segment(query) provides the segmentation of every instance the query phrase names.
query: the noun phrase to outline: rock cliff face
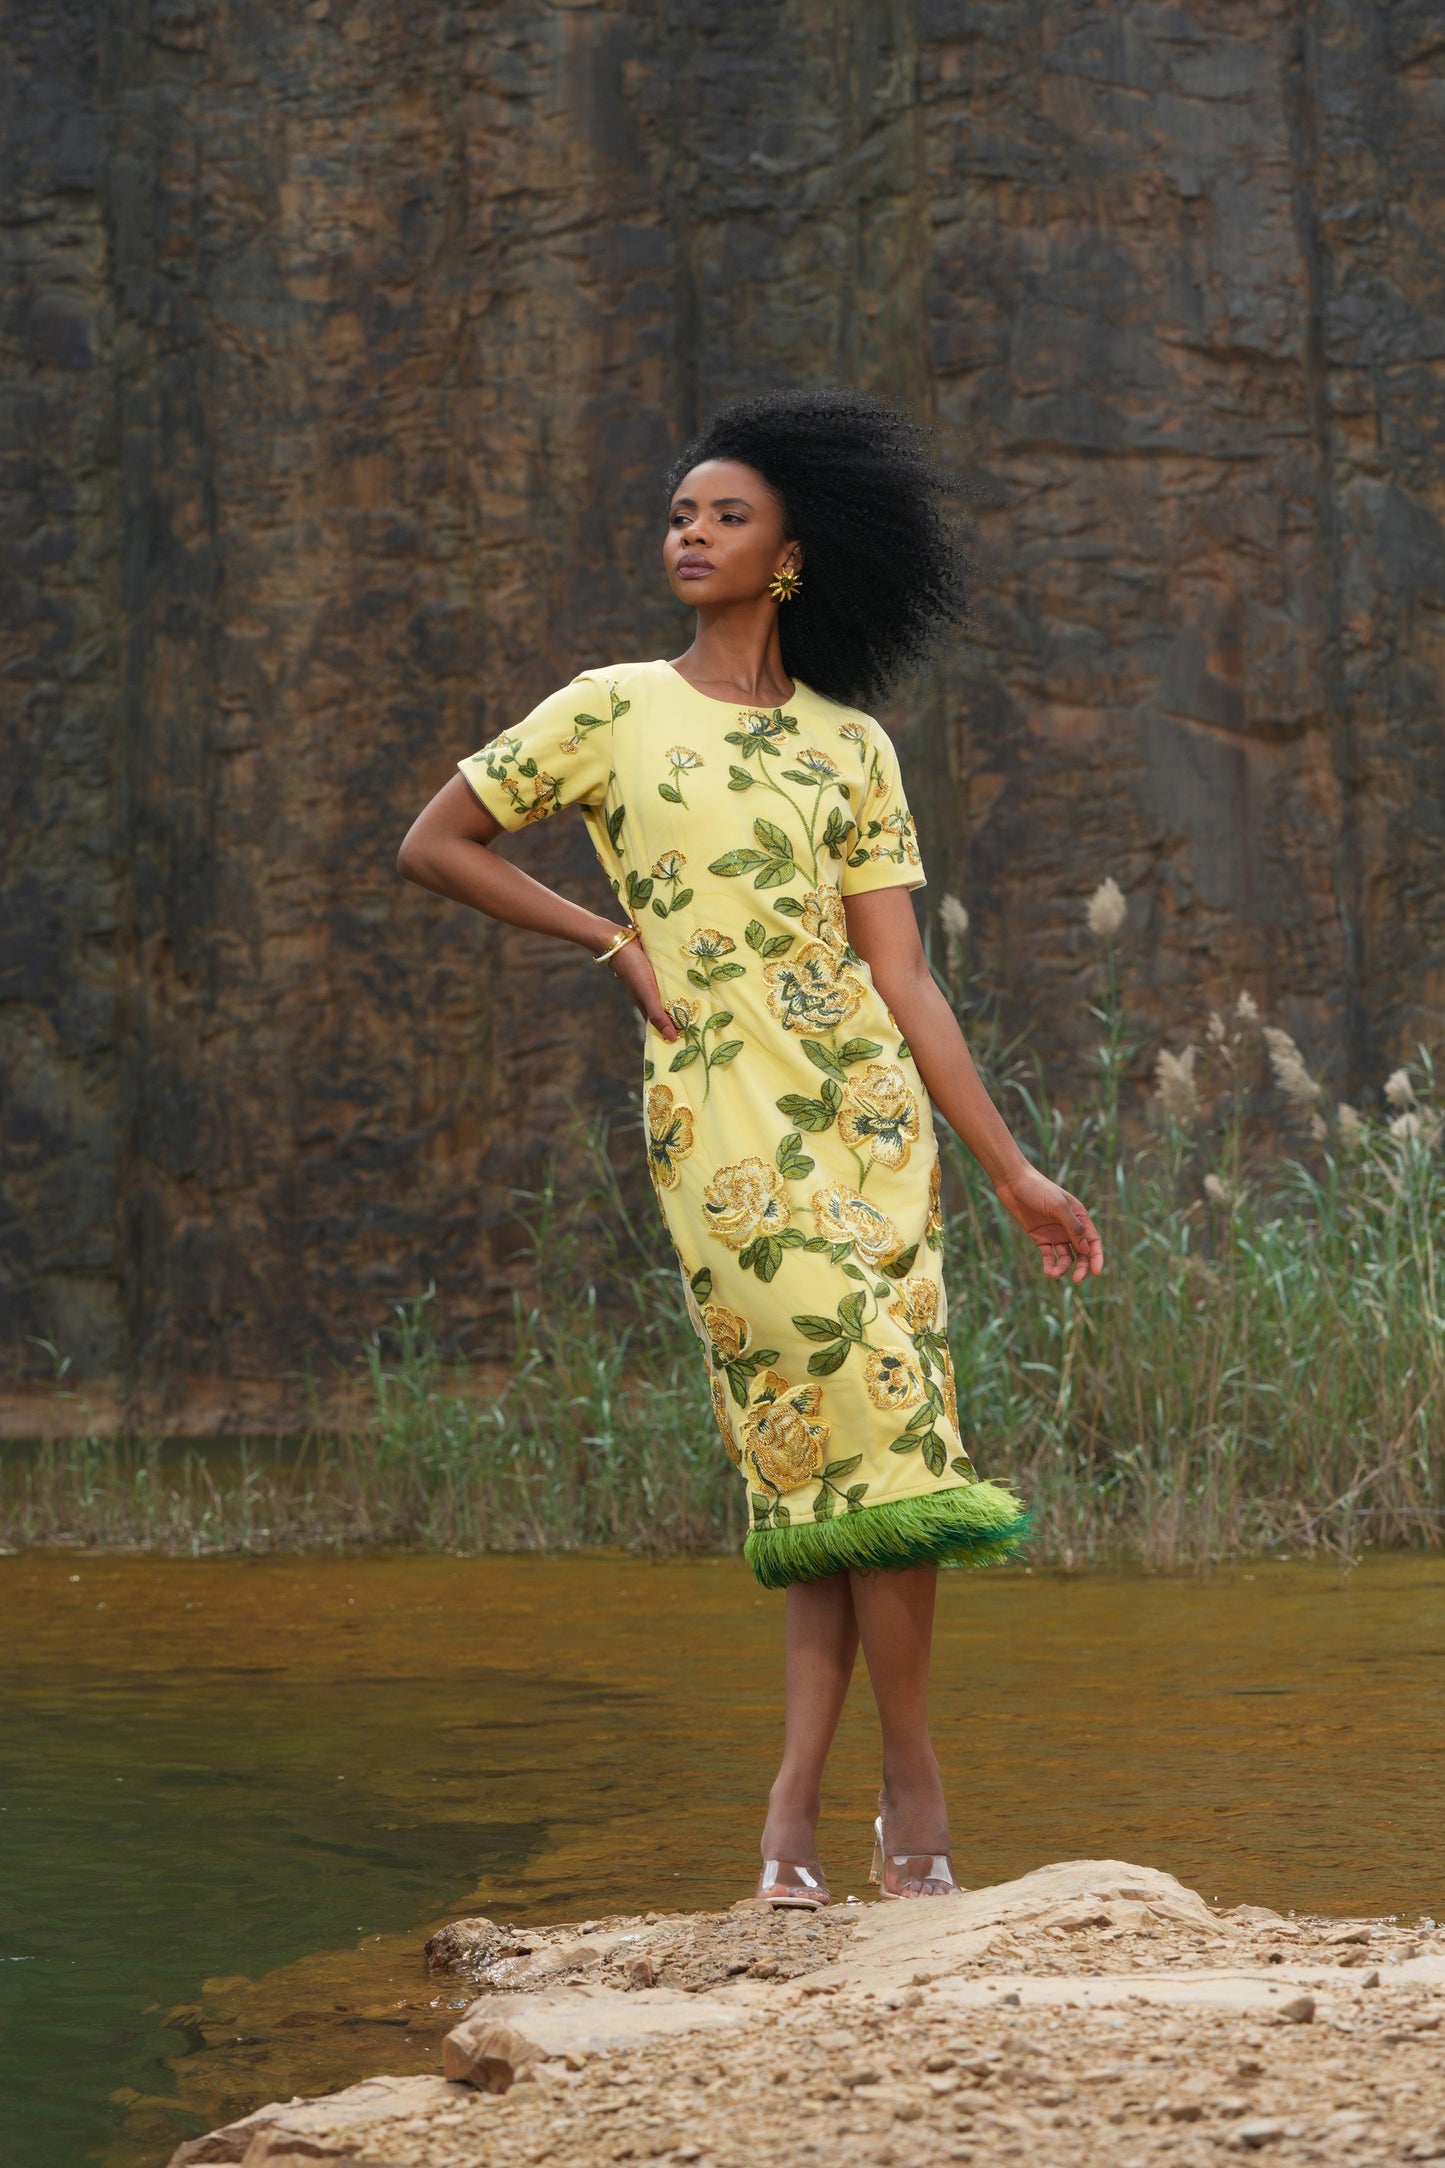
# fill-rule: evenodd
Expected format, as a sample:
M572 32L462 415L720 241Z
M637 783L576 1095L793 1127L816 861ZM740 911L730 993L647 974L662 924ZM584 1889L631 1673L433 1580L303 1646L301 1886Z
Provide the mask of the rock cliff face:
M647 3L174 0L5 0L3 606L8 732L0 1003L5 1142L0 1262L11 1376L34 1376L47 1339L144 1417L278 1406L273 1380L348 1352L394 1301L435 1278L479 1350L496 1340L510 1288L505 1219L570 1101L632 1119L638 1040L621 992L578 952L482 924L396 882L395 844L450 764L587 661L681 650L688 634L657 573L659 464L712 402L762 384L848 379L906 397L977 484L982 564L977 632L892 714L922 820L931 909L948 889L968 900L984 963L1062 1065L1080 1012L1081 899L1106 871L1129 893L1136 1002L1178 1033L1205 999L1248 983L1343 1085L1359 1088L1438 1019L1445 990L1445 770L1438 711L1445 593L1443 20L1435 6L1347 1L742 0L710 14ZM605 901L580 824L564 820L513 845L539 877Z

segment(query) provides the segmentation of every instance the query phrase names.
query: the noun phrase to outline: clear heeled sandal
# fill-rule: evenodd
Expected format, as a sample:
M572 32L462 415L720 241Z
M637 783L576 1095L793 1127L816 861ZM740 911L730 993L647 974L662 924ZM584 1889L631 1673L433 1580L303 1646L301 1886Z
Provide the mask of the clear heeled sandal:
M796 1862L778 1859L766 1859L763 1864L755 1891L755 1898L778 1908L787 1907L815 1909L831 1904L831 1895L821 1874Z
M868 1880L879 1888L880 1897L894 1899L957 1895L963 1891L953 1875L950 1854L885 1854L881 1813L874 1822L875 1842Z

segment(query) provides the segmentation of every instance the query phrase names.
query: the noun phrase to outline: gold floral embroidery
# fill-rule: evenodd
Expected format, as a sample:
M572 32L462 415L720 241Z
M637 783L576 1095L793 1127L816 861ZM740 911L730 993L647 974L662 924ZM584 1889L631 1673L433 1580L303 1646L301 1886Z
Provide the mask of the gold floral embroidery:
M925 1398L923 1381L910 1357L900 1351L887 1348L874 1348L868 1353L864 1376L866 1389L874 1404L882 1409L899 1410L911 1406Z
M560 781L545 771L540 770L526 779L530 789L530 798L524 791L521 783L516 777L504 776L500 778L502 785L513 805L522 816L524 825L547 816L559 801Z
M670 849L663 852L653 864L651 871L655 879L671 882L679 878L686 861L685 855L681 850Z
M726 1363L741 1354L750 1336L750 1330L746 1320L722 1303L708 1303L702 1307L702 1316L707 1332L721 1360Z
M860 1257L869 1265L880 1266L903 1250L903 1240L893 1220L852 1186L839 1180L812 1192L811 1203L817 1232L832 1242L851 1241Z
M889 1304L888 1313L912 1338L935 1330L939 1307L939 1289L935 1280L925 1274L910 1274L899 1282L899 1297Z
M921 865L921 861L915 838L912 813L903 809L895 809L882 817L876 824L876 830L884 840L873 843L866 854L870 860L886 859L901 864Z
M946 1361L941 1388L944 1399L946 1416L949 1423L956 1432L960 1429L958 1411L956 1383L951 1357L946 1357Z
M944 1236L944 1224L941 1206L941 1162L936 1155L930 1168L927 1213L925 1227L925 1240L930 1248L941 1248Z
M741 1452L734 1435L727 1397L722 1381L715 1372L709 1372L709 1386L712 1409L717 1426L730 1459L735 1467L741 1468Z
M795 756L800 767L825 780L836 779L840 772L836 764L826 752L816 747L808 747Z
M718 1168L703 1193L703 1206L712 1233L736 1251L758 1235L777 1234L790 1223L791 1208L783 1178L775 1166L751 1155L734 1164Z
M839 889L830 882L809 891L803 897L800 918L801 929L812 938L833 949L842 950L847 944L848 937L844 903Z
M793 1388L779 1372L769 1369L743 1421L743 1451L761 1478L779 1493L797 1489L817 1475L825 1464L825 1452L831 1425L816 1419L823 1391L816 1383Z
M657 1183L664 1188L675 1188L680 1180L680 1163L694 1148L694 1117L691 1109L684 1103L675 1103L671 1088L665 1084L654 1084L648 1090L646 1103L649 1167Z
M824 941L805 942L795 956L766 965L763 974L767 987L768 1007L784 1028L804 1035L824 1036L845 1022L863 1001L866 990L863 980Z
M735 951L737 944L731 937L714 928L702 926L683 945L683 952L701 960L709 961Z
M665 751L663 757L674 770L685 772L693 770L704 764L701 755L693 749L683 745L675 745Z
M852 1150L867 1147L873 1161L895 1170L907 1165L911 1147L921 1134L918 1106L901 1071L892 1065L872 1063L860 1074L850 1074L838 1111L839 1134Z

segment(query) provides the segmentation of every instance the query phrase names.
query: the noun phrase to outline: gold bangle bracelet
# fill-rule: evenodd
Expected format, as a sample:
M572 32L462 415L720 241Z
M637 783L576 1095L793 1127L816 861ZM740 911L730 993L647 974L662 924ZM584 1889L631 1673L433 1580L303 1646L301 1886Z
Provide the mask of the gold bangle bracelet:
M619 930L607 947L594 958L597 963L605 962L629 941L639 935L640 929L634 922Z

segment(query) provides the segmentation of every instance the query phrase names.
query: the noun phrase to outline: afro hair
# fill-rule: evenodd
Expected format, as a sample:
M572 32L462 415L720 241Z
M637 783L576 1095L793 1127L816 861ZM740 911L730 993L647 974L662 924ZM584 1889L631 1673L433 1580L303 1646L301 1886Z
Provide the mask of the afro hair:
M871 709L904 674L917 667L966 613L969 564L950 514L949 500L962 495L961 484L933 461L926 432L903 411L870 393L840 388L777 391L734 401L715 413L674 462L666 477L669 500L687 473L705 460L728 459L753 467L781 503L786 536L802 545L804 560L801 590L780 608L779 626L783 661L789 675L838 703Z

